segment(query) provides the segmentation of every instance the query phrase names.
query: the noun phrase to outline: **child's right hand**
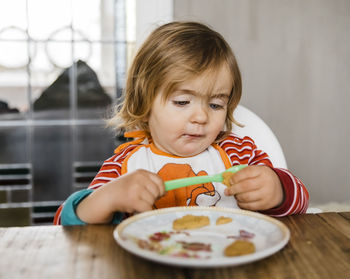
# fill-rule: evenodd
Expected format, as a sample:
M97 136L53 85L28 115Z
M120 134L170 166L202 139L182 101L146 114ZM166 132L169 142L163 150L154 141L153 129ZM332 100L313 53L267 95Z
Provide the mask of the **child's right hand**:
M114 207L114 211L127 212L127 213L142 212L146 211L151 210L153 205L157 199L165 194L165 188L163 180L156 174L146 170L139 169L130 173L121 176L117 179L111 183L110 188L112 188L110 194L115 198Z
M121 176L115 179L95 190L80 203L76 209L76 213L81 220L87 223L93 224L100 223L109 223L112 219L115 212L128 212L126 213L143 212L152 209L154 202L165 193L165 188L163 180L156 174L145 170L140 169Z

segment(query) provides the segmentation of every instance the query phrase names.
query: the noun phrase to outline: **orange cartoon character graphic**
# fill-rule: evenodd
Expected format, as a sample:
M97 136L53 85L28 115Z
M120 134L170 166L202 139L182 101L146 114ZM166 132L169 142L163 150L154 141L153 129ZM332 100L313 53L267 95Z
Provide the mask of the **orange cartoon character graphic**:
M212 183L203 183L205 184L200 184L184 187L167 192L166 195L157 200L155 204L155 208L161 208L173 206L215 206L216 204L221 198L220 194L216 190ZM207 175L206 171L200 171L196 174L193 170L190 165L186 164L182 164L168 163L161 168L158 174L164 181L181 178L188 177Z

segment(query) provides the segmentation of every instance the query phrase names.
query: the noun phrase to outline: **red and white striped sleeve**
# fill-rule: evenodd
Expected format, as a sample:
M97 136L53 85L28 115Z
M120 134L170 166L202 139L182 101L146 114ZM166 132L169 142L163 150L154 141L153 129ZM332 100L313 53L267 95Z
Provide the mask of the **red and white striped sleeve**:
M279 178L282 183L284 190L285 201L278 207L261 212L267 214L274 217L281 217L294 214L301 214L306 213L309 203L309 194L305 186L297 177L292 174L289 170L280 168L274 168L274 170L279 177Z
M232 165L244 164L253 165L265 165L272 168L278 176L283 186L285 197L284 202L277 208L261 211L265 214L276 217L280 217L295 214L305 213L308 207L309 199L309 194L304 184L288 170L280 168L274 168L267 154L257 148L254 142L251 138L247 137L242 138L232 134L219 143L219 145L227 153Z

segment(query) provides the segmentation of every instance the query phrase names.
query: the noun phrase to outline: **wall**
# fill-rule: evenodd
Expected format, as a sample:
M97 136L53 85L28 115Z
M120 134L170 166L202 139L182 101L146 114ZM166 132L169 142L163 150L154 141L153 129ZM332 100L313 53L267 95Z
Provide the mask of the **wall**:
M243 77L243 93L242 104L254 111L267 122L279 139L286 156L289 169L297 175L308 187L312 203L317 204L331 201L350 202L350 163L348 143L350 136L350 126L347 121L350 117L350 82L350 38L349 34L350 20L350 1L344 0L292 0L249 0L174 0L174 20L197 20L208 24L221 33L231 45L238 59Z
M141 44L147 37L151 31L160 25L168 22L173 20L173 0L136 0L136 48L138 48Z

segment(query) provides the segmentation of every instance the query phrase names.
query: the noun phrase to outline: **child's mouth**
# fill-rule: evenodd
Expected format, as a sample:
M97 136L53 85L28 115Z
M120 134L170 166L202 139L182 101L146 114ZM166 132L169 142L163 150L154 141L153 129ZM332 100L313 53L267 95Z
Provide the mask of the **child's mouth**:
M203 135L199 134L184 134L184 137L192 139L195 139L203 137Z

